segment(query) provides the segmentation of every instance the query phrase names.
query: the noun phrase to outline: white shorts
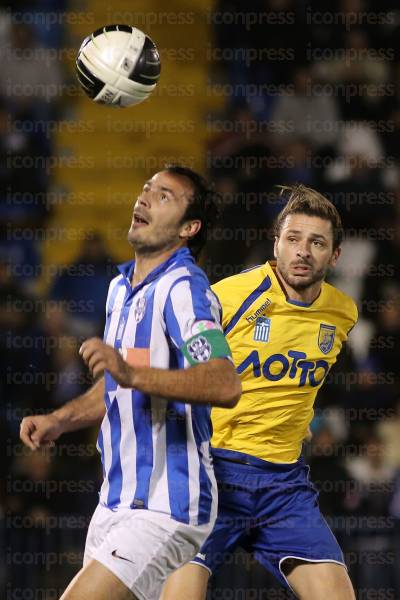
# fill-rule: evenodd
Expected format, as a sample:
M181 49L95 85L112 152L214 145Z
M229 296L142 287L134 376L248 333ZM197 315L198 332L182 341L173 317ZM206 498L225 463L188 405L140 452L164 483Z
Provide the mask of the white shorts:
M91 559L95 559L109 569L128 587L139 600L158 600L164 583L169 574L193 558L213 528L214 522L199 526L188 525L177 521L165 514L147 510L120 509L113 511L101 505L98 505L91 520L87 534L83 566Z

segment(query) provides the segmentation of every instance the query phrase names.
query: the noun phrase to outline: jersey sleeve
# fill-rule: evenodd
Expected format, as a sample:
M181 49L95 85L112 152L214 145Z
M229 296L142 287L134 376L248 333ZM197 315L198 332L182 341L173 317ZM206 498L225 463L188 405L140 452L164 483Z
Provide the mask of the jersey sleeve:
M232 294L232 288L229 293L229 289L228 286L224 285L224 280L223 280L212 285L211 288L217 297L217 300L220 307L221 315L221 323L224 330L232 318L235 311L231 300Z
M119 282L122 276L117 276L110 282L106 300L105 309L105 327L103 337L104 341L106 341L108 331L111 317L111 313L119 288L118 282Z
M206 279L188 276L180 279L173 284L166 299L164 311L164 317L167 333L172 344L186 359L191 366L195 365L213 358L231 358L231 353L222 331L220 306L218 300L209 287Z

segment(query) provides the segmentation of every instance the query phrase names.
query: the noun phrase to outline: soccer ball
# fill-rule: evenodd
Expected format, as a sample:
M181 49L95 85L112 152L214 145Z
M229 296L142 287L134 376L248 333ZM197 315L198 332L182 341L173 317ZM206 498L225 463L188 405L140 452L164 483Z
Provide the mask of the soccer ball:
M108 25L98 29L84 40L79 50L76 62L77 77L85 93L96 103L114 106L125 107L137 104L147 99L156 86L159 78L161 69L159 53L151 38L138 29L127 25Z

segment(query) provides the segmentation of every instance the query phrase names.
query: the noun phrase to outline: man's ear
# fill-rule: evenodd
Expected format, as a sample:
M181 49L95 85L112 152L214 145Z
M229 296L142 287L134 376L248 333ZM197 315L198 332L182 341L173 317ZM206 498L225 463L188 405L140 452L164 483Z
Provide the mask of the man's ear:
M339 245L333 252L332 256L330 260L330 266L335 267L341 253L341 248Z
M192 221L187 221L182 227L179 235L180 239L184 239L188 240L192 238L200 231L201 227L201 221L199 220L190 220Z
M273 251L275 259L277 258L277 248L278 240L278 236L275 236L274 241L274 247Z

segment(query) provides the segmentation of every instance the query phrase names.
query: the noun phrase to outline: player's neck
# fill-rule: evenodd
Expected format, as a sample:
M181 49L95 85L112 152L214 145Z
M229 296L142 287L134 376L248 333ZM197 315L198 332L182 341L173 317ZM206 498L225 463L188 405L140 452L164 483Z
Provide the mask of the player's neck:
M321 290L321 281L319 281L307 288L302 290L297 290L291 286L284 280L277 267L275 269L275 274L281 287L283 290L288 300L299 302L306 304L312 304L316 299L319 295Z
M169 257L181 247L180 245L174 247L150 253L137 251L135 255L135 267L131 282L133 288L135 287L143 281L148 275L150 273L160 265L169 259Z

